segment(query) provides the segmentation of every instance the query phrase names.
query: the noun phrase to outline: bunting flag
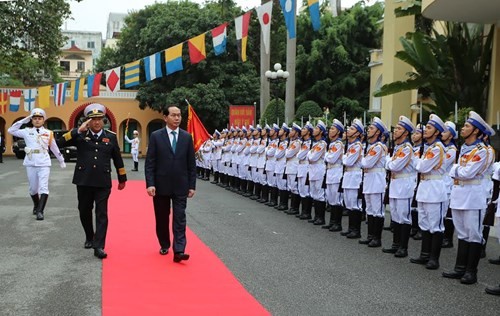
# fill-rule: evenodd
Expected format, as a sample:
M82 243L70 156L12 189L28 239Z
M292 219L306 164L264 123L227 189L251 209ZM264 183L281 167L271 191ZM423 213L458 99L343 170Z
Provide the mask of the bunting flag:
M205 33L199 35L188 40L189 53L190 59L191 64L195 64L198 63L206 58L205 36Z
M159 53L155 53L155 54L148 56L143 59L144 63L144 67L146 79L146 81L150 81L163 76L161 68L161 54Z
M96 73L98 74L89 75L87 78L87 97L99 96L100 94L100 85L102 74L103 73Z
M177 45L172 47L165 50L165 55L166 71L167 75L169 75L178 71L183 70L182 55L182 53L183 43L181 43Z
M106 71L106 88L108 92L113 93L114 93L120 90L120 83L121 67L117 67Z
M9 111L14 112L18 112L19 110L21 99L22 91L20 90L11 90L10 93L10 100Z
M251 10L243 15L236 18L235 21L236 36L238 48L238 53L240 58L244 63L247 59L246 50L248 35L248 31L251 13Z
M311 21L313 28L314 31L318 31L320 28L320 15L319 4L319 0L308 0L308 3Z
M64 83L59 83L54 85L54 91L53 89L54 99L54 105L56 106L60 106L64 105L66 97L66 92L68 83L66 82L62 82Z
M191 135L193 139L194 149L196 153L201 146L206 140L210 138L210 135L205 128L203 124L188 101L186 100L188 104L188 115L187 130Z
M139 84L139 79L140 61L138 60L133 62L132 62L125 65L125 87L127 88L135 86Z
M266 3L255 9L257 13L259 22L260 21L262 38L266 54L269 54L270 46L270 35L271 25L272 13L273 3L274 2L270 1Z
M24 110L27 112L31 112L32 109L35 108L35 100L37 92L37 89L35 88L31 88L33 89L27 89L23 90L24 104Z
M8 93L3 91L0 91L0 114L3 114L7 112L8 97Z
M51 86L44 86L38 88L38 107L41 108L48 108L50 104L50 92Z
M216 56L220 55L226 52L227 36L227 23L225 23L211 30L214 52Z
M282 9L288 33L288 39L292 39L296 37L296 27L295 23L296 7L296 0L280 0L280 2Z
M71 93L73 97L73 101L75 101L75 102L81 99L83 99L83 89L84 85L82 81L82 78L79 78L72 82L71 91Z

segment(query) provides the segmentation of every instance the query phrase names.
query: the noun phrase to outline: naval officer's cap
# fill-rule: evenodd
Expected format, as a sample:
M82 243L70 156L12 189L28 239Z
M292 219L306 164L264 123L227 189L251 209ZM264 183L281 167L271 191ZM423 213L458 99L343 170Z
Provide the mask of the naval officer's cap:
M364 134L364 126L360 119L354 119L352 122L351 126L353 126L359 133Z
M470 111L469 113L469 117L467 120L467 122L471 124L475 127L479 129L483 134L488 134L488 125L479 114L474 111Z
M447 121L444 123L446 127L451 134L454 140L458 138L458 134L457 132L455 123L454 123L450 121Z
M338 119L334 119L332 123L332 126L336 127L342 134L344 131L344 126Z
M381 119L377 117L373 117L372 122L372 126L373 124L376 128L380 130L382 134L389 130L387 128Z
M301 128L298 124L294 123L292 125L292 129L296 131L298 133L302 132L301 131Z
M44 117L42 118L46 119L46 114L44 110L39 108L36 108L32 109L31 113L31 117Z
M91 103L86 107L84 111L84 115L88 118L100 118L104 117L106 113L106 109L102 104L96 103Z

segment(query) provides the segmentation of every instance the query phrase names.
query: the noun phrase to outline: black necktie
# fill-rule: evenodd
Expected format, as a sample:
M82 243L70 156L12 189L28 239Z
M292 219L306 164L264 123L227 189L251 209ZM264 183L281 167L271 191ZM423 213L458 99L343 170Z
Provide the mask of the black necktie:
M36 129L37 133L39 133L39 128Z

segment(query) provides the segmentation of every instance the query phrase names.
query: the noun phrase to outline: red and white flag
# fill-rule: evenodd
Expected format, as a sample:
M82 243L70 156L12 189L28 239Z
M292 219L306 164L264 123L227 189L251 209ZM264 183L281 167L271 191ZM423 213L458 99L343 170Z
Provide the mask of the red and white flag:
M106 71L106 88L108 92L114 93L119 91L120 89L120 81L121 67L116 67L116 68L109 70Z
M255 7L261 27L262 38L266 54L269 54L270 46L270 37L271 23L272 15L273 1L270 1L256 8Z
M64 83L59 83L54 85L54 91L53 89L54 98L54 102L55 106L60 106L64 105L66 96L66 93L68 82L62 82Z
M15 112L19 111L20 104L22 92L21 90L11 90L10 93L10 104L9 109L11 112Z

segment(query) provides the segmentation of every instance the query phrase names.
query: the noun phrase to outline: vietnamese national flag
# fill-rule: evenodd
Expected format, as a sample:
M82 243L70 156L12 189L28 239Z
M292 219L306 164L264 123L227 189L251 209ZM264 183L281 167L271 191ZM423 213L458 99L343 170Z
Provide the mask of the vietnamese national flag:
M194 149L196 153L201 146L206 140L210 138L210 135L205 128L203 124L188 101L186 100L188 104L188 117L187 130L191 135L193 139Z

